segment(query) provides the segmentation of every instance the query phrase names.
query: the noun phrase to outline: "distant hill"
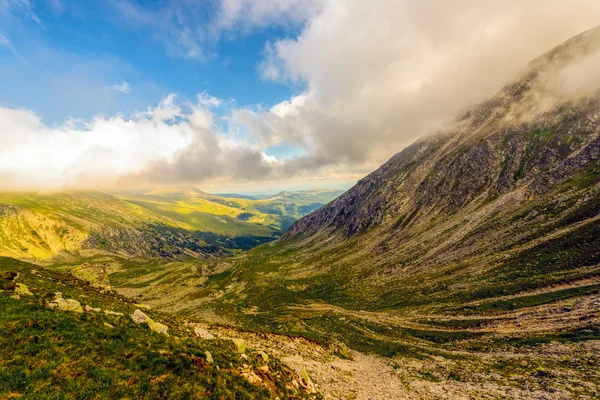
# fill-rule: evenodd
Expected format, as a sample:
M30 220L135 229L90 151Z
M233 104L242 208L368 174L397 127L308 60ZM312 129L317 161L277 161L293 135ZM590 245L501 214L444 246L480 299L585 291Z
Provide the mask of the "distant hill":
M264 242L276 239L294 221L336 197L339 192L323 192L318 199L321 203L308 203L314 199L299 195L289 199L265 200L230 199L206 193L196 188L179 189L159 189L135 195L111 195L99 192L75 192L51 194L23 193L0 193L0 255L26 259L42 259L47 260L57 257L71 259L103 252L124 257L184 257L205 258L209 256L229 254L233 251L246 250Z

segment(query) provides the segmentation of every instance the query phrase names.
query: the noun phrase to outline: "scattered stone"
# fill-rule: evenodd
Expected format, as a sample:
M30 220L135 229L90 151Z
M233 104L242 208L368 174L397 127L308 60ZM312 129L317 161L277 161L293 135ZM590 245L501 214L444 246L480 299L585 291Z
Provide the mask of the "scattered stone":
M146 323L151 330L161 334L168 335L167 330L168 332L168 326L154 321L148 316L138 309L131 315L132 320L137 324Z
M244 339L236 338L226 338L232 341L235 346L238 353L240 354L244 354L246 350L247 344L246 346L246 342Z
M268 373L269 371L269 367L267 365L263 365L263 366L258 367L258 370L264 372L264 373Z
M209 332L207 330L200 327L195 327L194 330L195 335L202 339L208 340L212 340L215 339L215 336Z
M85 305L84 310L87 312L102 312L102 309L100 308L94 308L88 305Z
M151 306L146 304L136 304L136 306L142 309L149 310L151 310Z
M257 359L259 359L266 363L269 361L269 357L268 354L263 351L258 351L256 355Z
M248 360L249 359L247 355L245 354L240 354L240 357L245 360Z
M208 351L206 351L205 354L206 362L210 364L213 364L214 362L214 360L210 352Z
M242 375L245 378L252 384L256 384L258 385L262 383L262 379L256 374L252 371L248 371L250 372L243 372Z
M21 296L33 296L33 294L26 285L25 285L21 283L17 283L16 286L15 290L15 294Z
M47 303L47 307L53 309L64 311L74 312L79 313L83 313L84 311L80 304L77 300L71 299L63 299L61 294L58 293L56 298L52 301Z
M106 328L107 327L111 329L114 329L114 326L106 322L103 322L103 324Z
M303 386L307 393L311 394L316 393L317 393L317 390L309 375L308 376L308 371L304 368L302 368L300 376L301 376L301 386Z
M109 315L119 316L123 316L124 314L119 312L115 312L110 310L103 310L104 314Z

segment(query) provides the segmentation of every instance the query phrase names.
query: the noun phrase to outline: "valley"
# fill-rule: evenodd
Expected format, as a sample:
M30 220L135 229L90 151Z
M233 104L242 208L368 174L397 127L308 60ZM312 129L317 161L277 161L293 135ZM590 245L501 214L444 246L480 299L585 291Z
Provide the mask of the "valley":
M4 320L0 396L33 398L57 388L56 374L70 366L86 377L86 394L102 388L104 396L179 398L191 397L238 398L387 399L473 399L596 399L600 390L600 93L574 97L555 88L565 69L585 63L600 52L600 27L572 38L533 61L517 79L488 100L461 114L453 123L405 148L346 192L325 189L280 193L274 196L216 195L192 188L113 193L83 192L48 195L28 193L0 194L0 271L12 275L0 299L8 311L0 315ZM50 366L46 361L27 369L31 359L55 351L40 343L56 342L63 329L73 335L92 329L99 342L76 340L78 352L108 352L106 369L96 370L97 380L77 368L70 352ZM90 312L54 320L47 304L58 290L87 304L121 311L123 318L104 317ZM151 323L136 324L133 313L143 307L172 331L173 337L154 334ZM76 273L89 268L102 271L111 289ZM31 286L32 294L19 295L17 282ZM138 364L150 368L142 377L131 376ZM108 351L107 342L136 350ZM63 381L59 386L66 397L74 391ZM132 384L116 383L121 372ZM242 339L252 360L234 339ZM273 357L265 369L263 351ZM43 334L30 330L41 323ZM106 323L117 329L103 332Z

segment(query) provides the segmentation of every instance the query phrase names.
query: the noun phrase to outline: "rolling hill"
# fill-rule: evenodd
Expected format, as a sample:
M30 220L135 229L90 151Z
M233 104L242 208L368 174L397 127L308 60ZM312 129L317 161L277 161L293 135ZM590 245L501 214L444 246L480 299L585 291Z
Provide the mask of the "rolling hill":
M57 257L64 260L75 260L95 254L112 254L122 257L182 257L205 258L211 255L229 254L233 251L245 250L278 237L285 226L342 193L337 191L309 191L287 198L278 197L263 200L229 199L204 193L195 188L187 189L165 189L152 191L142 195L117 197L99 192L76 192L52 194L20 193L0 193L0 255L24 259L50 260Z

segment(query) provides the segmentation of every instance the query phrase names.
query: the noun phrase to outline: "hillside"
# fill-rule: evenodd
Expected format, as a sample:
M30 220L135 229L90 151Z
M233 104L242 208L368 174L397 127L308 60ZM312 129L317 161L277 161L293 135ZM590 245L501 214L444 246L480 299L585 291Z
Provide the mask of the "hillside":
M466 112L444 130L415 142L337 199L295 223L277 243L266 244L229 260L230 264L204 280L202 287L182 298L177 310L183 314L208 316L212 311L240 326L301 334L322 340L342 340L355 349L387 356L402 364L428 359L432 381L465 382L492 396L503 397L485 383L515 390L508 397L531 398L533 391L546 398L592 398L600 392L600 373L594 359L600 338L600 98L593 83L575 92L564 84L565 73L593 68L600 52L600 27L571 39L531 63L520 79L505 87L496 96Z
M163 399L204 398L217 399L320 398L306 373L302 377L268 353L268 348L247 348L245 340L234 336L242 333L228 330L229 338L204 334L192 322L169 315L148 311L148 307L109 292L91 287L77 278L7 258L0 258L0 379L0 398L44 399L75 398L159 398Z
M288 192L284 192L263 198L231 194L227 195L214 195L206 193L196 188L186 188L182 189L159 189L150 191L141 195L122 195L118 197L123 200L172 218L190 229L208 229L213 233L235 235L241 231L264 235L269 233L267 228L284 231L296 220L319 208L343 193L343 191L322 189Z
M245 250L278 237L286 226L342 193L334 191L320 191L319 196L303 195L298 192L292 199L263 200L227 199L192 189L165 189L152 191L147 194L120 198L98 192L76 192L53 194L19 193L0 193L0 255L25 259L50 260L54 258L65 260L75 260L99 254L112 254L119 257L131 257L204 258L214 255L225 255L235 251Z

